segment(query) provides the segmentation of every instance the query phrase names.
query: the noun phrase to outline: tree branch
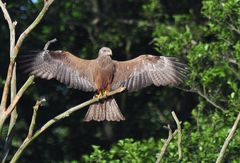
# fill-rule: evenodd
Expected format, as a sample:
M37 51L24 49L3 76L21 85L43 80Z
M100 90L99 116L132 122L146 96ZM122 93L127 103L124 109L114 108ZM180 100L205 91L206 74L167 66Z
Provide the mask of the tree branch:
M171 113L177 125L178 137L178 149L179 159L178 159L180 163L182 160L182 153L181 144L182 134L181 130L182 132L181 125L181 121L179 121L174 111L171 112Z
M10 57L12 56L14 47L15 45L15 27L17 23L16 21L12 22L12 20L6 8L6 3L3 3L2 0L0 0L0 6L5 18L8 24L10 36ZM4 111L5 111L6 107L7 98L9 89L10 82L11 80L11 76L9 76L6 80L5 82L4 89L1 102L1 110ZM8 70L9 70L7 74L9 74L12 70L13 72L14 63L11 63L11 66L10 64Z
M163 156L166 151L167 148L171 141L174 137L174 135L175 137L178 131L176 129L173 134L172 132L172 128L171 130L169 123L167 127L166 125L165 128L167 128L169 132L167 140L164 140L164 144L161 149L161 152L157 154L157 158L156 163L158 163L162 160Z
M23 94L27 89L33 82L34 81L34 77L32 74L32 77L31 75L20 89L16 95L13 101L10 105L6 111L7 116L8 115L12 112L19 100Z
M226 151L227 147L234 136L235 132L240 121L240 112L239 112L237 117L234 123L234 124L231 129L223 145L216 161L216 163L221 163L223 161L224 155Z
M180 163L182 161L182 157L181 140L182 135L181 130L181 121L179 121L174 111L171 112L171 113L177 125L177 129L172 133L172 128L171 130L169 123L168 126L164 126L164 128L168 129L169 132L167 140L164 140L164 144L161 149L160 153L157 154L157 158L156 163L158 163L162 160L163 156L166 151L167 148L171 141L177 134L178 132L178 149L179 159L178 159Z
M9 14L6 8L6 3L3 3L2 0L0 0L0 6L3 13L4 14L4 18L5 18L7 22L9 27L12 27L13 25L13 23Z
M57 41L57 39L55 38L51 40L46 43L44 47L44 50L47 50L51 43L53 43Z
M53 0L44 0L44 5L41 11L34 21L32 23L20 36L15 46L15 27L17 23L18 22L12 22L11 18L6 8L6 4L1 1L3 0L0 0L0 6L4 15L5 19L7 20L10 32L10 62L8 68L7 75L3 90L0 108L0 132L5 121L9 116L9 115L14 109L19 99L16 99L19 97L14 97L15 101L12 101L7 111L7 101L9 90L11 79L12 81L14 67L15 65L15 60L18 54L20 48L24 40L32 30L36 27L43 17L48 9L48 7L55 1Z
M32 118L29 129L28 134L27 138L28 137L31 138L33 134L33 132L36 122L37 112L42 103L45 102L45 99L41 100L38 100L34 106L33 107L33 113Z
M10 83L12 76L13 69L14 65L14 62L12 61L10 61L7 73L7 77L5 82L2 95L1 103L1 107L0 109L2 115L6 110L7 100L9 89Z
M44 6L43 8L37 17L32 23L20 36L18 40L16 46L15 43L16 39L15 32L15 28L17 24L16 20L13 22L8 12L6 7L6 3L4 3L0 0L0 6L6 20L8 24L10 37L10 62L8 68L7 75L3 90L1 102L0 107L0 133L1 133L3 125L6 119L11 115L10 124L9 122L8 132L1 157L1 162L5 162L9 152L9 147L11 144L13 138L15 126L17 118L16 105L19 100L26 89L30 86L33 81L33 77L29 77L29 78L22 88L21 88L16 97L16 65L15 60L16 58L23 41L27 36L36 26L41 20L46 12L48 8L53 2L55 0L44 0ZM7 102L9 90L10 85L11 87L11 103L7 110Z
M22 154L25 148L35 139L41 134L48 128L60 120L70 116L73 113L79 110L84 108L85 107L97 102L103 99L105 99L109 96L112 96L119 93L123 92L126 89L122 87L109 93L108 96L105 95L99 98L94 97L94 98L90 100L78 105L73 107L62 113L56 116L47 122L38 130L34 133L32 137L26 137L26 138L21 145L17 151L14 155L10 163L15 163L19 158Z
M14 66L13 75L11 81L11 103L12 103L15 97L17 92L16 83L16 62ZM8 134L10 133L16 122L18 115L15 107L14 110L11 114L11 117L8 130Z
M3 151L0 158L0 162L4 163L5 161L6 163L6 159L9 153L11 143L14 136L15 130L15 126L17 119L18 115L15 107L13 111L11 114L11 116L9 124L7 136L5 140ZM16 63L15 63L13 72L13 76L11 82L11 101L12 103L16 95Z
M207 95L203 93L199 90L195 88L191 89L187 89L180 87L175 87L183 91L188 92L196 93L200 96L202 97L208 102L215 107L223 112L227 112L223 109L225 108L223 108L210 99Z

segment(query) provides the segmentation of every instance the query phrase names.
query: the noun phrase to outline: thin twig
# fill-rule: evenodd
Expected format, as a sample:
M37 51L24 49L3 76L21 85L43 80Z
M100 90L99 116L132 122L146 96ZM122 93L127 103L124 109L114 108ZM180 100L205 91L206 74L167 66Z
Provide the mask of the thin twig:
M234 124L231 129L223 145L216 161L216 163L221 163L223 161L224 155L229 144L233 137L234 137L235 133L235 132L240 121L240 112L239 112L237 117L234 123Z
M178 137L178 149L179 159L178 159L180 163L182 160L182 151L181 146L182 132L180 131L182 131L181 127L181 123L177 117L174 111L171 112L171 113L177 125Z
M172 134L172 128L171 130L169 123L167 127L166 127L168 130L169 131L167 140L164 140L164 144L161 149L160 153L157 154L157 158L156 163L158 163L162 160L163 156L166 151L167 148L171 141L174 137L174 135L175 137L178 131L176 129Z
M34 106L33 107L33 113L32 118L29 129L28 134L28 136L26 137L31 138L32 137L34 129L36 122L37 112L42 103L45 102L45 99L41 100L38 100Z
M57 39L55 38L51 40L46 43L44 47L44 50L47 50L51 43L53 43L57 41Z
M107 97L106 95L105 95L99 98L96 98L96 97L90 100L78 105L73 107L62 113L53 118L46 123L38 130L34 133L32 137L26 137L26 138L18 149L16 153L14 155L10 163L15 163L19 158L22 154L25 148L35 139L48 128L60 120L70 116L73 113L79 110L84 108L85 107L97 102L108 97L109 96L112 96L119 93L123 92L126 89L122 87L109 93Z
M223 108L214 102L205 94L200 91L201 90L195 89L187 89L180 87L175 87L183 91L188 92L196 93L202 97L208 102L215 107L223 112L227 112L223 109L225 108Z

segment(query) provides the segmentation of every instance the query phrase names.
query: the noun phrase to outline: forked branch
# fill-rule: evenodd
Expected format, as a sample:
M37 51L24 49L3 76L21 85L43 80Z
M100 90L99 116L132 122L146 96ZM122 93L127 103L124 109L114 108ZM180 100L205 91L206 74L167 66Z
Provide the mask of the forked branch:
M15 163L19 158L22 154L25 148L35 139L41 134L48 128L60 120L70 116L73 113L81 109L85 108L85 107L97 102L100 100L107 98L107 96L105 95L99 98L96 97L90 100L78 105L71 108L55 117L50 120L46 123L30 137L28 135L25 139L17 151L14 155L10 163ZM119 93L123 92L126 89L122 87L109 93L108 96L112 96Z
M166 126L163 127L169 130L167 131L169 131L167 140L163 140L164 142L164 143L161 149L160 153L157 154L157 158L156 163L159 163L162 159L172 139L178 134L178 146L179 162L181 162L182 158L181 141L181 135L182 137L181 128L181 123L178 119L174 111L172 111L172 115L177 125L177 128L173 133L172 130L170 127L170 125Z

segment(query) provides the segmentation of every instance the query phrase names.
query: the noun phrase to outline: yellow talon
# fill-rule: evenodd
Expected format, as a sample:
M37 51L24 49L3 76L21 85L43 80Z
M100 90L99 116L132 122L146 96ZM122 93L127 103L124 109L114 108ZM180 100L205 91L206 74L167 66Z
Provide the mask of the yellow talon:
M94 96L98 98L105 96L107 96L109 92L108 90L103 90L105 91L100 91L99 93Z
M98 99L99 98L103 96L103 93L100 91L99 93L95 95Z
M110 91L107 90L103 91L103 94L107 96L109 92Z

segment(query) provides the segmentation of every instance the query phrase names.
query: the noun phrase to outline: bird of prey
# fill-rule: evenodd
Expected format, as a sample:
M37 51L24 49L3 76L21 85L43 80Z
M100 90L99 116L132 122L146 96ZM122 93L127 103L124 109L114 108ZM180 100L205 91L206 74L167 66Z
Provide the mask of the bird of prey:
M117 61L112 59L112 50L107 47L103 47L99 50L97 59L89 60L82 59L75 56L69 52L60 50L56 51L45 50L33 55L26 60L26 71L32 75L45 79L55 79L67 85L72 88L90 92L97 92L96 96L107 95L109 91L115 90L120 87L125 87L127 91L132 92L151 85L160 86L170 85L171 86L180 84L185 80L187 73L186 64L182 63L176 58L172 57L158 56L147 54L141 55L133 59L125 61ZM119 121L125 119L119 109L118 105L113 97L108 98L95 104L90 105L84 120L89 121L93 120L98 121Z

